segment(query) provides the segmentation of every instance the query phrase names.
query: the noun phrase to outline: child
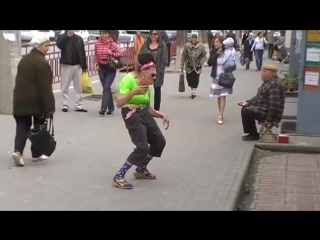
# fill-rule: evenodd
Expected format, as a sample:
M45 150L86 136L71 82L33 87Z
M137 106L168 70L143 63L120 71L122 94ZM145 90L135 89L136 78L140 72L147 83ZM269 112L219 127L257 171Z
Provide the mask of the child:
M234 70L235 66L235 59L236 51L234 47L234 40L232 38L228 37L223 42L224 47L225 49L224 53L223 66L227 66L228 68L226 69L233 68L232 71Z

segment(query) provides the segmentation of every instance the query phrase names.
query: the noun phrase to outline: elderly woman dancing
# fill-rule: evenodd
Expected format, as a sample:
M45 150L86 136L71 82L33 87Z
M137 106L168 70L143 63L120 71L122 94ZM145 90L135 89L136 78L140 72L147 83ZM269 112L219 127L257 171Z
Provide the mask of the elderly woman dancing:
M139 66L136 71L129 73L123 77L119 85L119 97L117 101L117 107L121 108L122 116L129 134L132 142L136 147L132 153L128 157L123 165L113 178L113 186L123 189L132 189L133 185L129 183L125 180L125 174L133 165L137 166L134 177L138 179L156 179L156 176L150 173L147 168L148 164L153 157L160 157L166 144L166 141L154 118L162 118L167 130L169 126L169 121L165 114L155 110L150 105L150 93L153 89L148 86L153 85L156 75L156 69L153 56L151 53L142 53L138 55L138 60Z

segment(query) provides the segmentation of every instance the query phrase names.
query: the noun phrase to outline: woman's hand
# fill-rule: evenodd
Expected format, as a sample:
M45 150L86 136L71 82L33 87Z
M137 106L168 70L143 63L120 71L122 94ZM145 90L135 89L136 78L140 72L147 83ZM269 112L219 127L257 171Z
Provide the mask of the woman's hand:
M225 63L222 67L223 70L226 70L228 67Z
M218 49L217 52L217 54L221 54L222 53L222 49Z
M170 125L170 121L168 117L165 115L162 116L163 122L164 127L165 125L165 130L167 130L168 129Z

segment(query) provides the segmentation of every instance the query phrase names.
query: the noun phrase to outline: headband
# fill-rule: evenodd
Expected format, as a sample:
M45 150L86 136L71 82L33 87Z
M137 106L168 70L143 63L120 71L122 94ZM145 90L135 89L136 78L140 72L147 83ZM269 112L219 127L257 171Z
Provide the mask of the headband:
M150 62L150 63L142 65L140 68L140 70L145 70L152 67L155 67L155 64L152 62Z

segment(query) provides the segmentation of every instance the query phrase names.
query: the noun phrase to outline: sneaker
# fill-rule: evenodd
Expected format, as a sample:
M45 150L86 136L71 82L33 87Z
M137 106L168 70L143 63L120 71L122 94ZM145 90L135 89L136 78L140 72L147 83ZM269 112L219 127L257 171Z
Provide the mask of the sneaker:
M31 160L34 162L37 162L47 160L49 157L45 155L41 155L40 157L35 157Z
M63 106L62 108L62 112L68 112L68 107L67 106Z
M16 166L24 166L24 162L22 156L19 152L14 152L12 156L12 158Z
M87 112L89 111L83 108L76 108L76 110L74 111L79 112Z

